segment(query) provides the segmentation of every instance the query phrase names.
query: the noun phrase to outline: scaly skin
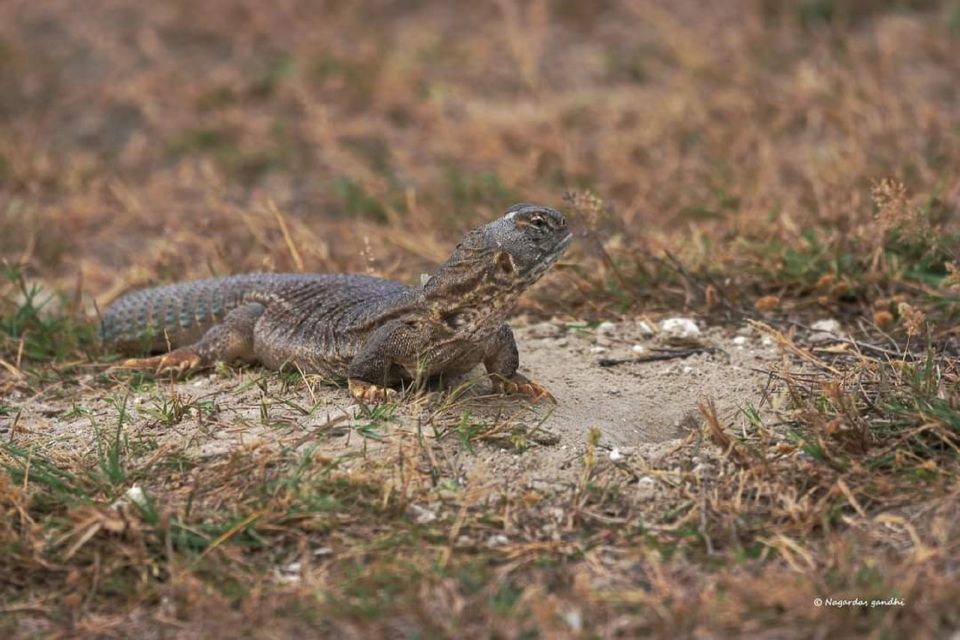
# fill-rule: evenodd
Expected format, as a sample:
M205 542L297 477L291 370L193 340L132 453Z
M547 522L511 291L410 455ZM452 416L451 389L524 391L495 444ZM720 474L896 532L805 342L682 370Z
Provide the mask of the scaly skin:
M221 361L258 362L272 369L291 367L337 380L348 379L350 392L361 401L379 402L396 393L391 387L399 383L468 371L482 361L497 391L553 399L547 390L517 373L519 359L514 336L505 321L515 300L561 256L571 238L563 216L551 208L522 204L510 208L503 217L468 233L445 263L421 286L411 288L396 282L360 275L250 274L182 283L133 292L112 303L103 314L101 334L104 345L128 353L140 350L165 353L152 357L127 360L123 366L185 372Z

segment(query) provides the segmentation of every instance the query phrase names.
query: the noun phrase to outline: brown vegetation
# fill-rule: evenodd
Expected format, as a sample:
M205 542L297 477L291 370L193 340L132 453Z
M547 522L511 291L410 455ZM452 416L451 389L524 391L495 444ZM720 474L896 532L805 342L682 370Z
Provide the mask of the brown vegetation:
M231 633L278 637L325 633L350 637L766 636L943 635L960 627L960 399L957 338L960 277L960 3L921 0L499 1L468 3L389 1L7 2L0 7L0 246L7 278L0 286L0 416L10 427L0 464L0 634L177 635L204 637ZM307 450L241 452L208 465L167 450L140 451L120 437L124 421L105 429L98 459L46 452L15 438L18 399L37 394L83 397L118 398L151 381L108 378L92 339L93 306L133 286L253 270L368 271L412 282L439 260L462 231L522 199L566 208L580 233L569 255L522 304L525 314L594 320L683 308L717 323L753 321L798 367L777 372L790 397L774 425L745 406L741 424L723 424L708 403L688 439L663 458L613 462L588 450L577 486L553 493L466 486L414 436L400 440L391 463L369 461L347 470ZM799 339L797 329L824 315L843 319L856 333L820 348ZM157 424L172 424L207 411L154 385L165 401ZM904 606L813 607L813 598L903 599ZM658 478L669 490L653 502L635 490L639 476ZM135 483L147 487L148 501L111 507ZM491 433L452 429L469 447ZM297 559L296 580L277 573ZM436 519L412 517L426 503ZM505 532L508 544L481 543ZM389 408L369 422L390 422ZM40 310L52 290L64 294Z

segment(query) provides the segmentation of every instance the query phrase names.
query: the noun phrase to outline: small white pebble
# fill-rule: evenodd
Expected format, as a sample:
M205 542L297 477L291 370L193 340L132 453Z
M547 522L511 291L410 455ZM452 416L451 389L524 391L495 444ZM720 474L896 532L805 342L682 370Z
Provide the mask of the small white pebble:
M690 318L675 317L663 320L660 324L661 331L672 336L683 338L689 338L699 336L701 332L695 321Z
M688 366L684 366L682 370L683 374L688 374L694 371L693 367Z
M740 346L744 346L747 342L747 338L745 336L739 335L740 336L736 336L733 340L733 344Z
M564 614L564 620L573 631L578 632L582 631L583 626L582 619L582 615L580 611L576 609L571 609Z
M125 497L133 503L142 508L147 506L147 501L145 493L140 487L135 485L129 488L125 493Z
M597 333L613 333L616 329L616 324L612 322L608 321L604 321L599 324L597 328Z
M814 322L811 326L811 330L829 333L839 335L842 331L840 323L834 319L824 319Z
M632 351L636 353L642 353L646 351L646 349L643 345L637 344L636 344L632 346Z
M644 488L652 488L656 483L655 479L649 476L644 476L638 479L638 485Z
M623 456L619 450L620 449L616 448L611 449L609 453L609 459L614 462L622 460Z
M301 562L295 561L275 570L276 575L280 582L287 584L298 584L301 580Z
M503 546L509 544L509 538L502 534L496 534L487 539L487 545L490 547Z
M764 336L761 341L762 345L765 346L771 346L775 343L774 342L772 338L768 336Z
M640 334L647 337L655 335L656 331L647 321L643 320L638 323L637 328Z
M607 348L602 346L593 346L595 347L591 347L590 352L596 354L603 353L607 351Z
M409 508L409 513L418 524L427 524L436 520L438 516L434 511L412 503Z

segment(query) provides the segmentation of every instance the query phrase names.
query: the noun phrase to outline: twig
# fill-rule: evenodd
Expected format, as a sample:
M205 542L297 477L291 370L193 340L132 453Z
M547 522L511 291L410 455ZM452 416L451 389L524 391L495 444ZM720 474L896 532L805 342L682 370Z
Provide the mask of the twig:
M24 377L23 373L15 366L0 357L0 367L7 370L12 376L21 381Z
M799 346L789 337L779 330L768 324L755 320L748 320L748 324L756 330L768 336L776 343L778 347L792 354L814 366L820 369L825 370L836 376L840 376L841 372L828 364L822 359L817 357L810 351Z
M840 336L831 333L829 341L848 344L858 347L857 348L879 354L902 359L906 357L917 358L922 357L906 351L900 352L882 347ZM795 321L785 321L789 324L812 332L817 331L811 327Z
M267 513L265 509L250 514L224 532L208 545L196 558L195 563L201 560L220 545L248 527Z
M279 227L292 259L297 270L300 272L304 272L304 264L301 256L291 235L285 220L273 200L268 200L267 205L268 211L273 214Z
M768 375L779 380L787 382L792 382L796 381L810 383L822 382L831 378L815 373L792 372L787 376L772 370L752 367L745 367L748 370Z
M602 367L610 367L628 363L643 363L685 358L693 355L704 354L725 353L722 349L715 347L701 347L688 349L670 350L655 354L630 358L602 358L598 360L598 364Z

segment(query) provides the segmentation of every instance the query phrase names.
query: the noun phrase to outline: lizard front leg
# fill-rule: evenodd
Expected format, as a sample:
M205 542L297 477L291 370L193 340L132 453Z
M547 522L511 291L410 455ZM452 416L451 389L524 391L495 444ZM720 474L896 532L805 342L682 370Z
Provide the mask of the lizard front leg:
M508 325L503 323L492 340L483 361L492 383L495 393L521 394L529 396L535 401L546 399L556 403L554 396L543 386L530 380L516 371L519 365L519 355L514 336Z
M253 332L255 324L264 311L264 306L258 303L251 303L236 308L225 317L222 323L212 326L196 343L177 348L167 353L152 357L128 359L121 364L122 368L153 369L159 373L170 371L181 374L196 369L207 367L218 361L230 362L240 360L251 362L255 360L253 345Z
M402 363L410 360L416 353L420 341L414 328L402 321L394 321L386 324L368 336L363 345L348 367L347 374L349 391L358 400L366 402L377 403L394 398L398 393L388 385L396 382L397 374L396 367Z

